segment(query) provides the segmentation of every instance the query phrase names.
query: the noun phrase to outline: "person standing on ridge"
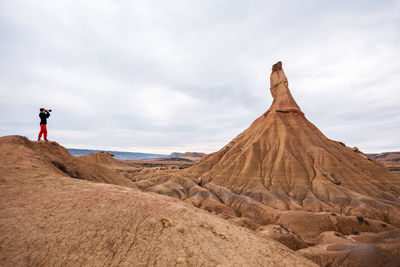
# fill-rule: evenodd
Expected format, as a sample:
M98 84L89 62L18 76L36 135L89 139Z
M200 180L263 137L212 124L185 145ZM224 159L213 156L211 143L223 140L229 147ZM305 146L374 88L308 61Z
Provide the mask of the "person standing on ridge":
M47 141L47 118L49 118L51 110L47 110L43 108L40 108L40 111L39 116L41 120L40 123L40 131L38 137L38 141L41 141L42 134L44 135L44 139L47 143L48 139Z

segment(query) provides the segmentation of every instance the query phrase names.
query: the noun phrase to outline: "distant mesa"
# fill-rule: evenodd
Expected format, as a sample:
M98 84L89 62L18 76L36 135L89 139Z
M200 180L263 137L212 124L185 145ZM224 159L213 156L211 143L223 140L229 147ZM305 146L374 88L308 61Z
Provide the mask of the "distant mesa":
M198 157L200 158L206 155L205 153L199 152L186 152L180 156L183 157Z
M387 167L400 167L400 152L382 152L384 153L374 154L367 154L372 158L383 164Z
M205 153L197 152L185 152L185 153L179 156L179 158L191 160L196 162L200 160L206 155Z
M172 152L167 158L163 158L165 157L158 159L161 161L175 161L173 160L180 161L184 161L195 162L199 161L202 157L206 155L205 153L199 152L188 152L182 153L176 152Z
M175 158L180 156L184 154L183 153L177 152L173 152L167 157L171 158Z
M391 171L395 173L400 174L400 152L382 152L384 153L374 154L368 154L368 156L376 160L381 163L386 167L390 169Z

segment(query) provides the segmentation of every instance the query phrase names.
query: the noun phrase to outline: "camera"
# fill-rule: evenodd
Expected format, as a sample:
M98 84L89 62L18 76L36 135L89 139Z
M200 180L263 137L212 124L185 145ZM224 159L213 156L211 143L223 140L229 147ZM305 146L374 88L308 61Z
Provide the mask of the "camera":
M52 110L50 109L46 110L45 108L40 108L40 111L43 112L52 112Z

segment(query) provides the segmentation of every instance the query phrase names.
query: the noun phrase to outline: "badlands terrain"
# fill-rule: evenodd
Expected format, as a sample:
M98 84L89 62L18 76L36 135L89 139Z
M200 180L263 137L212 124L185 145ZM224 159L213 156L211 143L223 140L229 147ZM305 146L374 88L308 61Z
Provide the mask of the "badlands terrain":
M129 180L111 169L125 166L103 153L76 158L68 153L66 149L55 143L33 142L21 136L0 137L0 151L3 155L0 160L0 266L263 266L313 266L312 262L296 254L288 248L273 240L257 234L253 231L233 224L226 220L174 198L152 193L142 192Z
M66 149L55 143L32 142L21 136L0 137L0 188L1 192L0 227L0 262L1 266L40 265L183 266L400 266L400 176L366 154L341 142L328 139L307 119L291 95L282 64L279 62L273 66L270 78L270 90L274 99L271 107L245 130L219 151L202 157L198 162L175 159L170 161L117 161L109 153L99 153L78 157L71 156Z
M252 123L252 125L219 151L209 155L193 166L184 170L144 171L134 176L132 180L140 189L176 197L197 207L219 215L227 220L273 238L304 256L321 265L328 266L352 266L356 264L360 266L397 266L400 261L400 238L399 234L400 218L400 181L399 176L391 172L380 163L364 154L356 148L350 148L341 142L328 139L313 124L309 122L291 95L288 85L288 80L282 68L282 64L279 62L273 66L270 78L270 90L274 99L270 108Z

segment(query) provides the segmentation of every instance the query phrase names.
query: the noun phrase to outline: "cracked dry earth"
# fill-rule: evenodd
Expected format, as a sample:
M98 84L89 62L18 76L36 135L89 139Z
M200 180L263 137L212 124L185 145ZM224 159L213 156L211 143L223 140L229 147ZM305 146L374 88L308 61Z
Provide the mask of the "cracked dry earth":
M0 137L0 238L0 266L7 266L313 266L314 264L281 244L245 228L235 225L224 219L176 199L153 193L141 192L127 184L122 186L86 181L94 178L89 171L83 172L81 164L85 164L89 170L96 166L79 160L75 160L60 146L54 143L37 143L18 136ZM117 173L111 181L102 182L122 182ZM64 172L80 174L73 178ZM98 164L97 168L101 171L102 167Z

